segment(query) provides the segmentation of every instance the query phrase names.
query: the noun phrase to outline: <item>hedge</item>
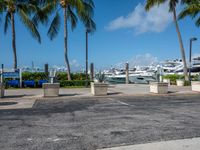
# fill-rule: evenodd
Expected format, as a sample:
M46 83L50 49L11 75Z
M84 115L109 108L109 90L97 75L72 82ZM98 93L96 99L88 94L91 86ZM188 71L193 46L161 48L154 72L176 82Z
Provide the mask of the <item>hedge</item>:
M23 72L22 75L22 79L25 80L46 80L48 79L48 75L46 73L42 72ZM86 75L83 73L72 73L71 76L72 80L86 80ZM67 80L67 73L63 72L59 72L58 74L57 72L56 79L59 80Z
M170 79L170 83L173 85L177 84L176 83L176 80L179 79L184 79L184 75L181 75L176 74L172 75L169 75L163 76L163 79ZM199 75L194 75L196 76L192 75L191 77L192 81L198 81L199 79ZM190 82L186 82L185 84L186 86L190 85Z
M34 81L43 80L47 80L48 79L48 75L46 73L42 72L32 72L34 73L30 72L23 72L22 75L22 80L36 80Z
M86 82L88 82L88 86L89 85L91 84L87 81L80 80L69 81L65 80L60 80L62 81L59 81L61 87L73 87L71 86L78 87L82 87L86 85Z
M86 75L83 73L72 73L71 75L71 79L74 80L86 80ZM67 80L67 73L64 72L60 73L62 72L56 74L58 75L56 76L57 80Z
M72 73L71 75L72 81L68 81L67 78L67 73L63 72L65 73L58 72L60 73L57 73L55 81L60 83L61 85L61 87L68 87L72 86L77 87L82 87L86 85L86 77L84 73ZM48 75L46 73L42 72L22 72L22 79L23 81L28 80L34 80L35 82L35 87L39 87L38 84L39 80L48 80ZM5 83L9 80L14 80L12 79L5 79ZM88 85L90 84L89 82ZM17 80L19 80L18 78Z

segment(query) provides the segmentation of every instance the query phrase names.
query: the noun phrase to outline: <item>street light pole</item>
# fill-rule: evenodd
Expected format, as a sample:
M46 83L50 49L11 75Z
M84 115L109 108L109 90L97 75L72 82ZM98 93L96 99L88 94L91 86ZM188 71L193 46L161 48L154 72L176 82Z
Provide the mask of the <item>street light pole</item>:
M191 74L192 60L192 45L193 41L196 41L198 39L194 37L190 39L190 48L189 61L190 66L189 67L189 79L191 82Z
M88 30L86 30L86 88L88 85Z

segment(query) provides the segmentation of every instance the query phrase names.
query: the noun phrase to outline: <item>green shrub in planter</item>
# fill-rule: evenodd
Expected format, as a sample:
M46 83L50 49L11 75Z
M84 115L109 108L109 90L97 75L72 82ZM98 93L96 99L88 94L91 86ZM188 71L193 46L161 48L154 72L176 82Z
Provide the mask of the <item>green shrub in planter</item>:
M200 73L199 75L195 75L191 77L192 81L200 81Z
M62 80L60 81L59 82L61 87L82 87L86 85L86 81L87 82L89 81L77 80L68 81L66 80ZM90 84L89 82L88 85Z
M184 79L184 76L182 75L172 74L174 75L169 75L163 76L163 79L170 79L170 81L172 85L176 85L176 80L179 79Z
M105 74L100 71L96 76L96 78L99 83L103 83L104 82L106 78L105 79Z

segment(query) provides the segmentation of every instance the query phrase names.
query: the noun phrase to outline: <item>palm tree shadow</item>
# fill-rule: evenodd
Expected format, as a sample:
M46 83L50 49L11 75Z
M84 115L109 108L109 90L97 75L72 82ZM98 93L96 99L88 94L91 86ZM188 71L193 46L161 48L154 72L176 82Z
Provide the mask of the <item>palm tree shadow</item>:
M72 97L73 96L77 96L81 94L74 93L72 94L59 94L59 97L64 97L68 96Z
M28 95L24 94L21 95L10 95L2 97L4 98L22 98L26 96L35 96L31 94Z
M177 91L168 91L168 94L173 94L179 92Z
M108 95L117 95L124 94L122 92L109 92Z

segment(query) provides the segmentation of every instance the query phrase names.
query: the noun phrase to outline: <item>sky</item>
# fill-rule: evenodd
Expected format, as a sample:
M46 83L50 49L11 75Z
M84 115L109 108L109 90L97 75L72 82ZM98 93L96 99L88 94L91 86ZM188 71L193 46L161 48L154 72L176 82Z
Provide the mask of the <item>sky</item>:
M166 4L154 8L148 13L144 11L145 0L94 0L95 6L95 14L94 19L97 25L97 29L96 32L89 36L89 62L93 62L96 68L108 68L115 65L127 62L133 62L137 65L146 65L153 61L159 61L171 59L181 58L179 45L175 27L173 23L172 16L168 11L168 5ZM16 18L16 30L17 46L18 66L31 66L32 60L36 66L42 67L46 63L52 65L56 65L60 66L64 65L63 25L62 25L56 40L50 41L46 35L48 27L40 26L39 30L42 37L42 43L40 44L34 39L33 39L28 31L20 22L18 18ZM73 32L69 27L69 57L72 68L75 69L80 68L85 66L85 30L82 24L80 22ZM0 64L4 64L7 68L13 66L13 59L11 35L11 31L9 28L7 35L4 34L3 29L3 25L1 22L0 29ZM200 28L198 28L194 25L194 21L189 18L179 21L180 28L182 35L187 58L189 53L189 39L192 37L200 38ZM193 44L193 55L197 55L200 54L200 40ZM178 11L182 8L179 6Z

